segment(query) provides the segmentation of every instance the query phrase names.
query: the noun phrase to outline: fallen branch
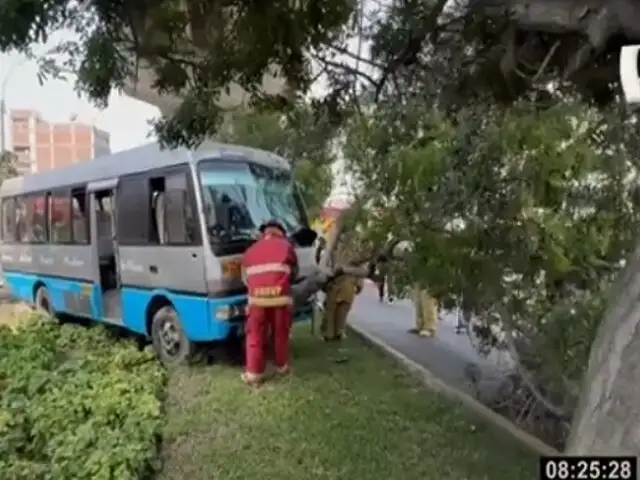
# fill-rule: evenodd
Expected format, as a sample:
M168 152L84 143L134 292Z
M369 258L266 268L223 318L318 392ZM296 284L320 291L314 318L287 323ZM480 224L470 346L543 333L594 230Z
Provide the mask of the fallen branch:
M376 262L381 256L385 256L389 259L400 260L413 249L413 242L396 240L391 242L379 252L370 253L366 258L357 260L348 265L335 265L335 255L344 226L345 220L350 211L347 211L337 218L331 231L325 247L321 255L317 268L313 270L299 283L292 286L292 296L296 305L301 305L307 302L311 297L324 288L331 279L340 274L345 274L360 278L368 278L370 274L370 264Z
M549 412L561 418L568 418L569 413L565 409L558 406L545 397L536 384L532 375L523 364L518 353L514 337L512 328L508 327L504 329L504 342L513 361L517 372L521 378L524 384L539 403L543 405ZM501 320L506 325L505 321L509 316L504 308L499 307Z

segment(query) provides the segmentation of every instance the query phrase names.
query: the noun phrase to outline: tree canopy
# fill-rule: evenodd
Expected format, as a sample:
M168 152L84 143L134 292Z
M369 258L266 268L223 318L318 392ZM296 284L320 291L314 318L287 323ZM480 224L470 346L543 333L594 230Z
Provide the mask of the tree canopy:
M4 152L0 152L0 183L5 179L17 175L16 161L17 161L16 155L12 152L6 151Z
M542 413L532 414L531 428L559 446L563 445L589 358L590 348L601 325L605 304L613 281L635 247L640 223L638 137L634 123L620 118L618 110L598 110L582 103L565 103L541 111L529 102L491 111L468 109L449 119L430 105L416 102L405 105L387 106L350 120L344 144L347 167L353 176L359 205L365 206L345 234L345 242L374 249L390 236L415 240L414 256L391 271L392 285L398 292L406 292L414 281L423 284L446 306L457 302L475 318L473 325L488 346L506 349L516 361L533 403ZM552 415L558 419L554 432L539 433L547 427L539 415ZM495 337L494 331L503 331L506 335Z
M487 97L509 103L530 92L543 99L549 96L546 86L553 82L555 91L578 91L588 99L606 103L614 97L616 76L616 48L622 42L640 38L640 15L631 0L579 2L501 0L484 2L431 0L353 2L345 0L323 0L316 2L267 2L191 0L147 0L143 2L55 0L31 1L7 0L0 7L0 51L30 52L34 44L48 41L60 29L73 30L79 39L58 43L54 52L58 69L71 70L77 74L77 89L99 105L105 105L113 88L120 88L143 67L155 72L155 89L182 97L182 103L173 117L160 120L156 126L161 140L169 144L194 144L216 131L222 119L217 101L233 82L249 92L252 105L268 104L283 108L309 92L315 81L322 78L327 88L317 104L338 120L363 98L379 100L394 93L399 102L416 93L412 87L416 79L432 84L431 92L439 91L437 101L450 110ZM276 74L286 81L288 94L266 96L260 89L265 74ZM41 62L46 73L55 73L54 61Z

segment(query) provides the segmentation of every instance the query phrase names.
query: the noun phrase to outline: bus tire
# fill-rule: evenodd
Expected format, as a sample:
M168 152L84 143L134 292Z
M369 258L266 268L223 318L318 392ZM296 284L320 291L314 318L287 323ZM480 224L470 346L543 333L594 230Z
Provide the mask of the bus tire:
M56 317L52 307L47 289L43 285L37 289L34 300L35 308L37 312L44 314L52 318Z
M193 361L196 351L196 345L187 338L178 315L174 308L170 306L164 306L153 315L151 327L151 336L153 347L159 360L166 365L184 364Z

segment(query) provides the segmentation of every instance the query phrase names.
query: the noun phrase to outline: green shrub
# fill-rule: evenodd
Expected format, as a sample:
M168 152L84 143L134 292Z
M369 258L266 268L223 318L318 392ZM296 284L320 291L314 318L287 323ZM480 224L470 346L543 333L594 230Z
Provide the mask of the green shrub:
M113 479L124 480L141 478L153 470L162 419L160 396L165 382L165 372L149 350L140 351L133 341L114 338L104 327L85 328L73 325L60 326L42 319L35 319L14 331L0 326L0 470L4 480L34 479Z

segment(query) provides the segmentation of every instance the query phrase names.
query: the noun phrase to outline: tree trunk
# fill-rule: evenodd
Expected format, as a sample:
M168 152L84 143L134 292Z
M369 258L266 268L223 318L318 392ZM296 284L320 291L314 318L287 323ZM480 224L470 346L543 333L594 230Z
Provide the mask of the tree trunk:
M295 305L300 305L306 302L310 296L322 289L331 275L333 261L338 242L341 235L344 222L344 213L338 217L330 234L319 263L316 269L312 272L301 282L292 286L292 294Z
M605 317L592 347L579 405L574 417L566 453L577 455L640 455L640 245L628 261L613 291Z
M310 272L304 280L299 283L292 286L292 296L296 306L304 304L314 294L323 288L336 270L335 259L335 254L344 226L344 221L349 211L342 213L336 220L330 234L326 245L321 256L319 264L314 271ZM409 241L400 241L398 242L392 242L382 250L383 252L392 259L400 260L413 249L413 243ZM361 278L366 278L369 272L368 266L339 265L343 273ZM371 261L379 255L375 252L357 262L362 263Z

